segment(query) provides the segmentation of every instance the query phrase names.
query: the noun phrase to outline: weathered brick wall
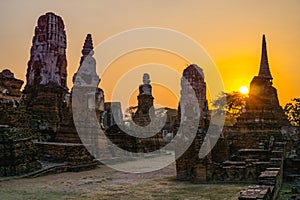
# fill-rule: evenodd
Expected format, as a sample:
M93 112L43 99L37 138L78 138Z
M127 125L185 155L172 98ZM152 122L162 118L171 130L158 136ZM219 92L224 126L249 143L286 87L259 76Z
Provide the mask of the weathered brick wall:
M236 154L237 153L239 149L255 149L259 148L259 143L265 143L265 146L268 146L270 138L274 136L275 142L279 142L283 141L282 134L280 130L254 130L252 131L250 130L246 132L236 130L232 129L233 130L227 130L224 134L230 149L230 153L232 154Z
M24 132L30 132L30 134L33 138L34 139L40 139L41 136L38 129L39 120L33 116L32 116L31 112L30 112L22 105L16 108L10 105L4 104L0 104L0 125L8 125L11 127L15 127Z
M127 134L120 129L117 125L113 125L113 126L106 130L107 137L109 138L112 143L116 145L120 148L125 150L129 152L140 153L149 153L154 151L159 150L165 145L163 140L162 135L160 132L155 135L148 138L138 138ZM115 156L124 156L116 153L118 152L113 152L112 153L117 155Z
M37 170L41 168L41 164L38 160L37 154L37 150L33 144L31 135L18 130L14 128L9 128L6 126L2 126L0 129L0 176L9 176L20 175L31 172Z
M219 138L216 144L213 148L211 152L212 157L212 161L219 163L224 161L229 160L230 156L230 151L228 143L225 138Z
M272 188L270 186L262 185L251 185L246 189L240 192L238 199L239 200L254 200L258 199L263 200L271 200L272 198L272 194L271 196L272 190L271 192Z
M252 185L248 187L248 188L241 191L239 195L239 200L251 200L255 199L268 200L273 200L278 198L278 194L281 186L281 169L279 168L269 168L265 171L261 172L261 173L258 179L258 184L260 185Z
M21 88L24 82L24 81L17 79L14 77L14 73L7 69L6 69L1 72L0 73L0 91L1 89L0 98L0 102L3 101L5 101L13 99L17 101L20 101L21 93ZM6 90L6 92L4 93L2 92Z
M34 143L38 150L38 154L40 159L44 161L62 163L66 162L71 165L79 165L79 164L92 162L94 159L87 150L84 145L80 144L63 143L45 142L36 142Z
M28 96L28 99L24 99L23 102L26 106L28 110L32 112L32 114L43 120L46 125L50 127L55 132L56 132L59 126L59 124L62 119L62 112L64 105L64 97L67 92L65 89L49 83L48 85L39 85L33 88L29 88L26 92L27 92L26 96L30 95L30 99Z
M197 177L201 178L202 181L206 181L206 168L204 164L199 160L198 155L200 149L200 145L198 140L194 140L190 146L183 154L183 155L176 160L176 169L177 173L176 175L178 180L194 180L196 176ZM175 150L175 156L177 152ZM176 144L179 145L181 144Z

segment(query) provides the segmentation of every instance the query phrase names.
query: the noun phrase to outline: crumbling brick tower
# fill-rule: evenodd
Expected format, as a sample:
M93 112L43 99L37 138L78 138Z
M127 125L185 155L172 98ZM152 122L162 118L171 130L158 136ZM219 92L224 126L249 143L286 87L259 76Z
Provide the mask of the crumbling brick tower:
M206 84L204 80L204 75L202 69L196 65L192 64L186 68L183 72L183 79L187 80L187 85L184 80L182 80L181 87L181 98L178 110L178 114L180 125L185 127L181 132L180 128L177 134L181 134L188 139L192 139L193 141L189 148L186 150L180 158L176 160L177 179L182 180L193 180L195 175L194 168L198 163L202 162L198 156L201 145L205 137L208 125L208 108L206 96ZM191 95L188 91L191 86L193 90L192 95L195 94L198 103L200 114L199 122L197 122L196 127L193 129L191 124L189 124L190 119L187 112L188 108L181 109L181 104L184 102L185 105L189 105L193 106L194 102L190 102L192 98L188 95ZM195 138L188 138L192 134L189 132L194 130L198 131ZM176 147L175 154L179 153L178 152Z
M67 84L67 71L66 48L66 34L64 29L65 27L62 18L52 13L47 13L39 17L32 41L32 46L30 52L30 59L28 63L26 78L26 85L23 94L22 102L24 102L28 109L32 110L33 114L38 116L46 121L48 126L50 126L55 132L58 127L58 124L61 119L61 110L64 103L64 99L65 95L68 91Z
M145 73L143 76L143 82L144 83L139 86L139 94L137 97L138 101L138 105L137 110L132 117L132 119L136 125L146 128L138 134L146 134L152 130L150 129L154 129L157 127L151 127L154 126L161 126L154 122L153 125L150 125L151 120L150 116L154 116L155 112L155 110L153 106L154 98L152 95L152 87L150 83L150 78L149 74ZM146 138L135 138L136 153L137 152L144 152L142 153L152 152L156 150L158 150L162 148L164 144L162 137L162 133L158 132L153 136Z
M138 100L138 107L136 113L134 113L133 117L133 121L137 124L141 126L145 126L149 124L151 120L150 119L150 108L154 106L153 105L154 98L152 95L152 87L150 84L150 78L148 74L146 72L143 76L143 85L142 83L139 87L139 94L137 98Z

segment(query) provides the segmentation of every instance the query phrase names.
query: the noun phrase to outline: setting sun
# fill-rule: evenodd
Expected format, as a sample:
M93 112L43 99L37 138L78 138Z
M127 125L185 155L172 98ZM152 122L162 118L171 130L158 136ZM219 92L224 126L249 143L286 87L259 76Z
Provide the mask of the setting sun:
M248 91L248 87L244 86L241 86L239 90L241 94L245 94L243 95L248 94L249 90Z

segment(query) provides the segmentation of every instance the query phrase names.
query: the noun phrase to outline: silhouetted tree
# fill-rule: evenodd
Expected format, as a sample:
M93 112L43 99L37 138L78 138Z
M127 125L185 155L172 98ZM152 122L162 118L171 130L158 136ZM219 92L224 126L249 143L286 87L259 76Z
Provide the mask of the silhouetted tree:
M294 98L293 97L292 102L287 103L284 108L285 113L288 117L288 119L291 123L292 125L296 126L300 126L300 98Z
M248 98L247 95L244 95L239 92L234 91L229 93L222 92L217 99L213 101L212 105L213 109L217 111L219 115L220 114L226 114L226 120L232 122L230 123L234 123L235 122L237 117L239 117L242 113L242 112L245 107L247 98Z
M139 106L131 106L128 108L126 108L125 113L125 119L131 119L133 115L136 111L138 107Z

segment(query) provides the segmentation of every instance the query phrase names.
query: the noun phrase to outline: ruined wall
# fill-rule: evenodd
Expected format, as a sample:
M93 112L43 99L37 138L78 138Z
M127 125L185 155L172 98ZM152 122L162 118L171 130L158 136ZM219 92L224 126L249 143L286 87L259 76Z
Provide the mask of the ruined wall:
M230 149L227 140L223 138L219 138L217 142L211 152L212 161L215 162L219 163L230 159Z
M14 100L16 105L16 102L19 103L21 96L21 88L24 82L25 81L20 80L15 78L13 73L10 70L6 69L1 72L0 73L0 102L4 103L7 102Z
M93 161L93 159L94 159L86 149L84 145L80 144L68 143L61 143L41 142L35 142L35 146L36 146L38 150L38 154L37 154L41 160L50 162L61 163L66 163L70 165L76 165L84 163L89 163Z
M150 153L160 149L165 145L163 140L162 138L162 134L163 133L159 132L153 136L146 138L139 138L132 136L128 134L118 127L118 125L114 125L110 127L105 131L108 137L112 143L125 150L129 152L138 153ZM123 156L117 152L111 152L113 155L118 156Z
M10 176L21 175L37 170L41 168L41 164L38 160L37 154L37 150L34 145L32 141L32 136L28 133L23 132L15 128L11 128L5 125L0 125L0 176Z
M241 200L248 200L257 199L270 200L277 199L279 194L279 192L281 185L281 178L282 174L280 170L280 168L268 168L260 174L258 180L258 185L252 185L245 189L240 192L238 199Z
M120 110L120 105L117 103L106 104L107 111L105 121L107 125L109 121L115 123L116 121L120 122L111 126L105 130L107 136L111 141L112 143L125 150L129 152L128 154L130 157L130 152L137 153L150 153L154 151L159 150L165 145L163 139L161 131L159 131L154 135L150 137L144 138L139 138L130 135L126 133L136 128L136 125L143 127L142 131L138 132L140 134L147 134L149 130L153 129L150 127L156 128L156 126L160 127L160 124L156 124L157 120L151 121L150 115L154 116L155 112L154 109L152 110L154 97L152 95L152 87L150 84L150 78L149 74L143 74L143 83L139 87L138 104L136 112L132 115L132 121L128 121L126 125L123 123L122 114ZM112 152L113 155L118 156L128 156L118 152ZM117 112L113 114L112 109L114 105ZM148 126L147 128L144 126Z

